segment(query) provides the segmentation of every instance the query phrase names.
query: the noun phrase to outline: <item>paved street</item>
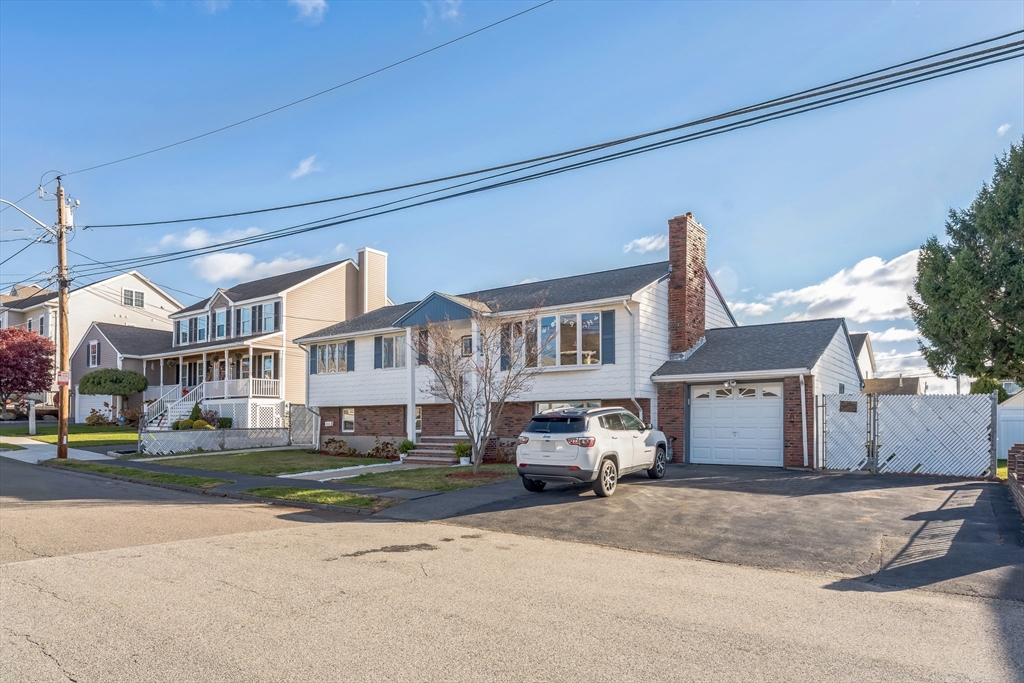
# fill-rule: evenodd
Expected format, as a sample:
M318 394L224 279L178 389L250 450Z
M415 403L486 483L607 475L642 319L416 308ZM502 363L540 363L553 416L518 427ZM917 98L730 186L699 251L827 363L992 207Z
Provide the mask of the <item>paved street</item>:
M914 590L834 591L834 573L775 571L434 523L392 522L219 500L13 463L0 459L0 507L4 540L0 584L0 680L6 681L59 681L538 680L1016 680L1024 668L1024 611L1019 603Z

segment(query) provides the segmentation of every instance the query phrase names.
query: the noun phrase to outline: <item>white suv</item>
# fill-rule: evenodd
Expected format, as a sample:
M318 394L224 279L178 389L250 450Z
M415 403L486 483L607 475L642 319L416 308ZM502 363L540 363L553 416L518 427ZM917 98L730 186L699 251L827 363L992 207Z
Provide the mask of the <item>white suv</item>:
M516 452L517 470L526 489L532 492L541 492L548 482L592 483L596 494L603 497L612 495L621 476L644 469L650 478L659 479L665 475L667 462L667 441L665 435L622 408L594 408L541 413L534 416L526 430L520 435Z

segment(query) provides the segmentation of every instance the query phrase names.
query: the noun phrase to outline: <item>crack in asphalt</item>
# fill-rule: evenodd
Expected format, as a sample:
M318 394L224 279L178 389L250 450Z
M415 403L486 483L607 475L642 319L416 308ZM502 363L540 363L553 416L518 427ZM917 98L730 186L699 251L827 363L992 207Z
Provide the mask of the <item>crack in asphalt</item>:
M372 549L358 551L342 555L339 557L333 557L327 558L323 561L335 561L343 557L360 557L368 554L379 553L402 553L416 551L429 551L438 549L437 546L427 543L420 543L409 545L393 545Z
M17 549L35 556L36 557L51 557L51 556L43 554L38 553L25 547L21 546L16 537L10 534L0 534L0 536L10 539L11 543Z
M14 583L34 589L40 593L49 595L62 602L70 604L70 601L54 592L43 587L33 583L12 578L8 579Z
M257 591L241 586L237 585L221 579L217 579L218 582L241 591L248 592L258 596L266 600L271 600L271 598Z
M78 679L73 676L61 663L54 655L47 651L46 647L41 643L33 639L30 635L17 632L7 627L3 627L5 631L14 636L23 638L28 642L34 645L57 666L67 679L73 683L77 683Z

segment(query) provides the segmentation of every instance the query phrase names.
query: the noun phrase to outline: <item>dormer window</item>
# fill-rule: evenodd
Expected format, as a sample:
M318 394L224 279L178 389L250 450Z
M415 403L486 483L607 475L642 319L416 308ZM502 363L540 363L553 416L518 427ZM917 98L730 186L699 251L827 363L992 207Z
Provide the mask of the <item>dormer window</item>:
M216 312L215 317L215 334L216 338L224 338L226 335L226 311L221 310Z
M201 342L206 340L207 336L207 316L201 316L196 319L197 321L197 341Z

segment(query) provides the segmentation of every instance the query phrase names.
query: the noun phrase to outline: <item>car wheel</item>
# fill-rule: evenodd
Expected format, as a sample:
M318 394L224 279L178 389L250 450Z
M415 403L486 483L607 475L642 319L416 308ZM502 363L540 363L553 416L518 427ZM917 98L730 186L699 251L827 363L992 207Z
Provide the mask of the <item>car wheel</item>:
M664 477L667 469L667 455L663 447L657 447L656 457L653 466L646 472L651 479L660 479Z
M544 490L547 482L527 478L523 476L522 481L524 486L528 491L533 492L540 492Z
M616 489L618 476L617 468L613 460L609 459L605 459L602 463L598 473L598 477L593 484L593 488L596 494L601 497L607 497L612 495Z

